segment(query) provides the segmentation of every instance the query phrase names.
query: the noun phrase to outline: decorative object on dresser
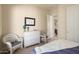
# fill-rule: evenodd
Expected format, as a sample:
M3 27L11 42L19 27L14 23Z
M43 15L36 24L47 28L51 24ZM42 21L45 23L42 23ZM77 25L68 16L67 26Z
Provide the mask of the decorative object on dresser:
M24 47L27 47L35 44L40 43L40 31L27 31L29 32L24 32Z

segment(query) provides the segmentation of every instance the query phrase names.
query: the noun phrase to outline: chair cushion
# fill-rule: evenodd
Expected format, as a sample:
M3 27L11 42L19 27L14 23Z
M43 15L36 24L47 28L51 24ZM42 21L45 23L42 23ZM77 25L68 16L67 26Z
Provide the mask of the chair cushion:
M15 42L11 42L12 46L12 47L17 45L21 43L21 41L13 41Z

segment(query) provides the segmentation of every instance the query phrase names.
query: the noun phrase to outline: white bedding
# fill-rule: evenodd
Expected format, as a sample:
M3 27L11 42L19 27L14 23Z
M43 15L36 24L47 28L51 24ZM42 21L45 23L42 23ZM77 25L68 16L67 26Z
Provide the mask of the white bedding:
M73 42L74 41L64 40L57 40L53 41L44 45L40 46L41 47L36 47L35 50L37 54L44 53L44 52L48 52L55 51L63 49L70 48L74 47L79 46L79 43Z

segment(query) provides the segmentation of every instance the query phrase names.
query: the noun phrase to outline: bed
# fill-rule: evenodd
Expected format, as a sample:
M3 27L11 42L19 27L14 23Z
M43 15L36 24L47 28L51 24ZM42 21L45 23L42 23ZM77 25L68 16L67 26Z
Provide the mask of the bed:
M44 45L37 47L34 48L33 53L38 54L79 54L79 43L68 40L62 40L58 39L60 40L55 40Z

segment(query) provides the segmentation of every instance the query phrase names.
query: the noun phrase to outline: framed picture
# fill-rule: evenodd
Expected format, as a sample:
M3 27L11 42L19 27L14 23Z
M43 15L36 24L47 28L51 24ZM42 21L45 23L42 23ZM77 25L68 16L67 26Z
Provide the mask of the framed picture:
M35 26L35 18L27 17L25 17L25 26Z

